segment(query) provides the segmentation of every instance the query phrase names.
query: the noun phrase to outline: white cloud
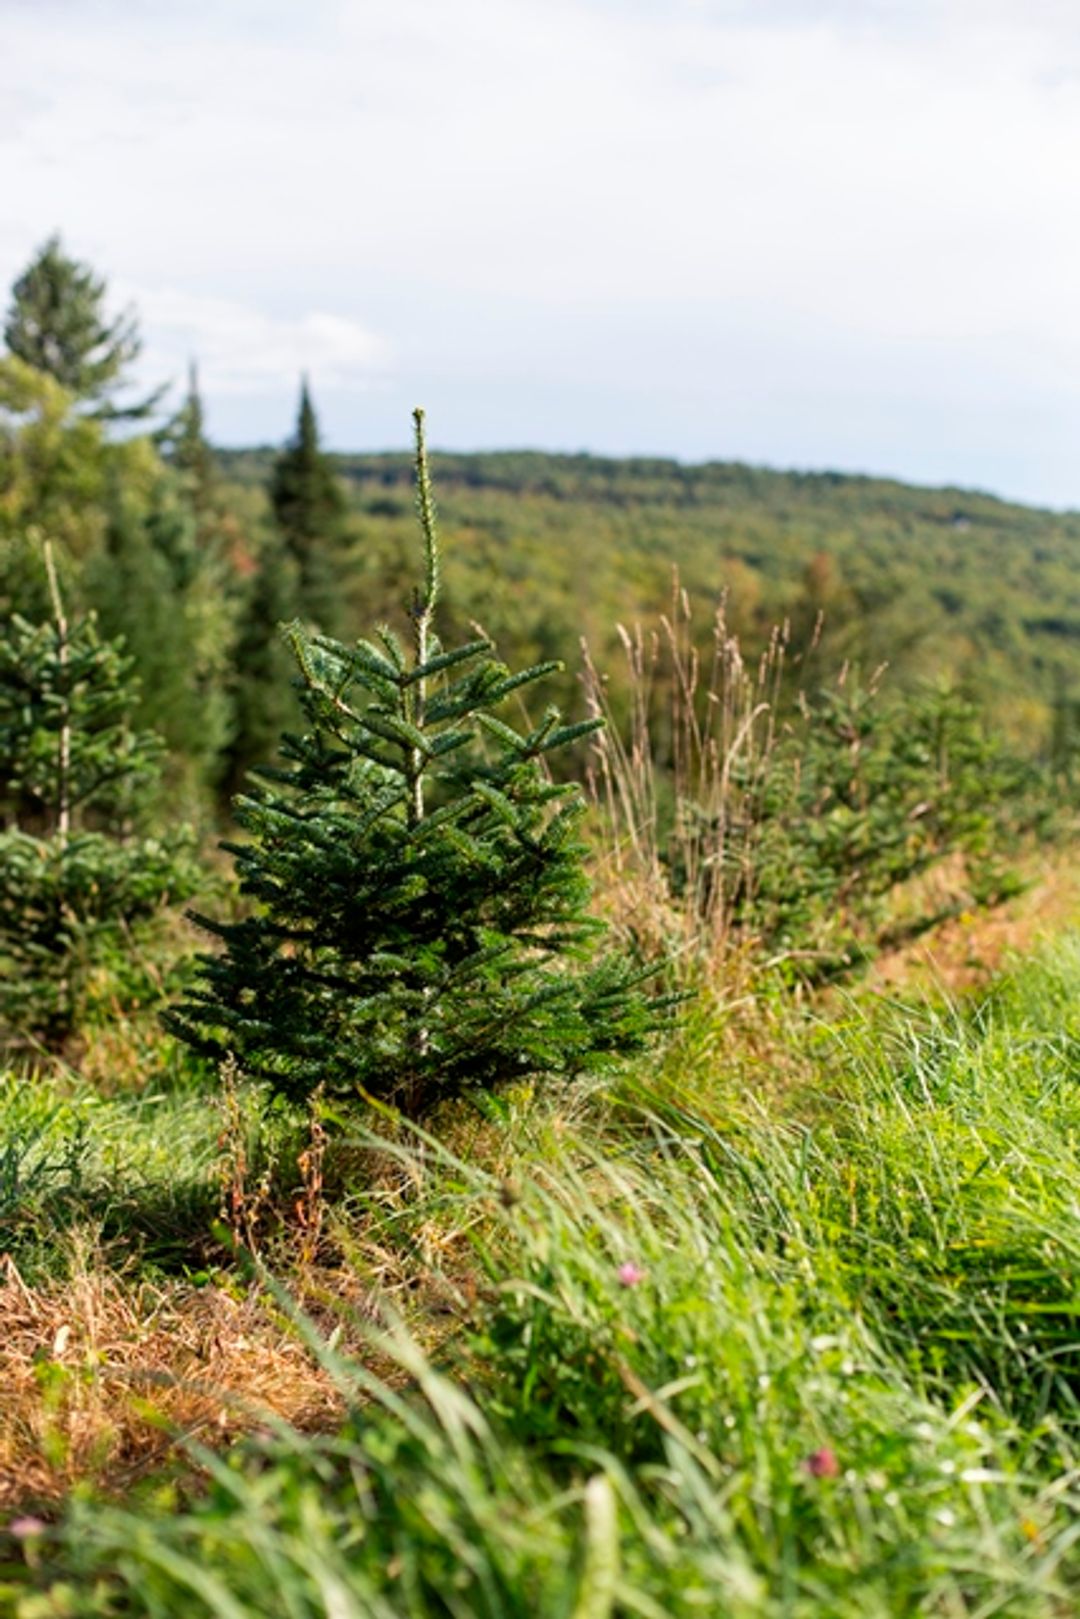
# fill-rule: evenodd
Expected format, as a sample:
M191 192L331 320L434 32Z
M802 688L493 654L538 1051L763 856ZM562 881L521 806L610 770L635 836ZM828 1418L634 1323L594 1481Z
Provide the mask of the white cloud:
M249 394L287 382L291 388L300 373L307 373L316 385L332 389L365 388L386 371L389 359L387 344L356 321L342 316L315 311L293 318L275 317L231 300L199 295L172 288L125 289L140 312L149 340L144 366L148 373L178 373L193 357L198 359L202 386L208 393Z
M230 437L258 436L261 410L290 397L302 365L332 393L338 442L388 436L408 391L446 399L460 438L552 441L879 466L984 481L1080 501L1080 211L1074 203L1080 134L1080 13L1073 0L446 0L105 0L69 5L0 1L0 110L6 217L0 225L0 280L12 278L40 239L60 225L73 249L136 291L153 363L181 365L197 350L207 392L226 396ZM381 415L368 413L356 386L378 376Z

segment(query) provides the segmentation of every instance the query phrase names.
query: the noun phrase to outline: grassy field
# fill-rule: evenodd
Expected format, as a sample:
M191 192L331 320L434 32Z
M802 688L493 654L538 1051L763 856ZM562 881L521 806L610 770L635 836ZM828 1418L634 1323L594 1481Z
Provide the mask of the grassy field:
M285 1126L244 1157L254 1098L237 1094L225 1116L191 1080L104 1099L63 1075L32 1093L11 1082L4 1090L5 1333L0 1362L8 1402L2 1602L21 1619L69 1615L473 1616L1071 1614L1080 1595L1080 1169L1080 941L1066 934L960 1007L877 992L773 1029L798 1047L799 1075L777 1094L763 1050L759 1094L720 1053L714 1011L699 1005L667 1052L612 1093L538 1106L521 1097L502 1124L458 1121L441 1140L336 1140L319 1166L319 1239L305 1258L268 1217L274 1199L312 1197L310 1145ZM253 1274L210 1235L224 1193L257 1202L262 1184L268 1206L251 1213L265 1267Z

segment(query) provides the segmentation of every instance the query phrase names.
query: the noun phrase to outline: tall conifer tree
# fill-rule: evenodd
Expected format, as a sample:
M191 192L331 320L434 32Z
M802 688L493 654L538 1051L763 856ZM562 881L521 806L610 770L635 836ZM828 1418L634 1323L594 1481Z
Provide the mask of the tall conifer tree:
M46 242L12 288L12 303L5 322L4 337L9 352L35 369L49 374L77 399L94 407L94 413L112 419L144 416L156 405L163 389L138 403L119 408L110 397L126 380L143 347L135 315L130 309L111 317L106 313L106 283L89 267L66 254L56 234Z
M190 806L221 779L222 755L230 732L229 693L234 606L227 596L225 571L215 553L200 545L194 517L168 477L161 482L149 508L125 500L119 491L112 504L102 552L87 567L84 584L106 635L122 638L140 676L140 693L134 712L139 723L159 733L168 747L165 787L174 798L179 788Z
M275 462L269 495L275 518L297 574L297 616L329 634L340 626L342 577L346 534L346 510L343 492L330 462L320 447L318 425L306 377L302 382L296 434Z
M183 403L162 435L166 457L187 482L192 503L197 514L203 515L211 506L215 479L214 455L205 433L205 420L196 364L193 360L189 365L188 390Z
M248 772L273 760L283 731L296 730L301 714L292 682L296 667L283 635L283 626L295 613L297 597L296 569L280 535L273 532L267 539L239 615L232 665L232 733L226 752L223 786L230 797L242 789Z

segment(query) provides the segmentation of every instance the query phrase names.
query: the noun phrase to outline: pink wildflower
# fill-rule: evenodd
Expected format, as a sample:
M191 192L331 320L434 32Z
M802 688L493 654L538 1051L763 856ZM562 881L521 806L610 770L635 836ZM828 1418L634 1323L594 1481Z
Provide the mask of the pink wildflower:
M830 1447L825 1446L809 1454L802 1463L804 1470L811 1476L817 1478L835 1478L839 1476L840 1470L839 1462L835 1453Z
M632 1261L627 1261L620 1266L617 1272L617 1278L624 1287L633 1287L645 1280L646 1272Z
M46 1531L47 1526L43 1519L33 1516L25 1515L14 1518L8 1525L8 1533L18 1539L30 1539L42 1534Z

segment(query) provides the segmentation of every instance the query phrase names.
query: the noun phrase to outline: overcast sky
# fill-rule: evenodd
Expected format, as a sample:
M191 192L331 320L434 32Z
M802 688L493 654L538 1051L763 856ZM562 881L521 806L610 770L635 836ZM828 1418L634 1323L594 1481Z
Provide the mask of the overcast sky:
M414 402L428 406L433 440L454 447L539 446L888 472L926 482L956 482L1052 504L1080 506L1080 4L1072 0L344 0L0 0L0 281L6 286L53 229L142 312L146 377L181 376L189 354L199 359L211 428L221 443L278 442L292 425L298 371L309 370L328 441L341 449L404 445Z

